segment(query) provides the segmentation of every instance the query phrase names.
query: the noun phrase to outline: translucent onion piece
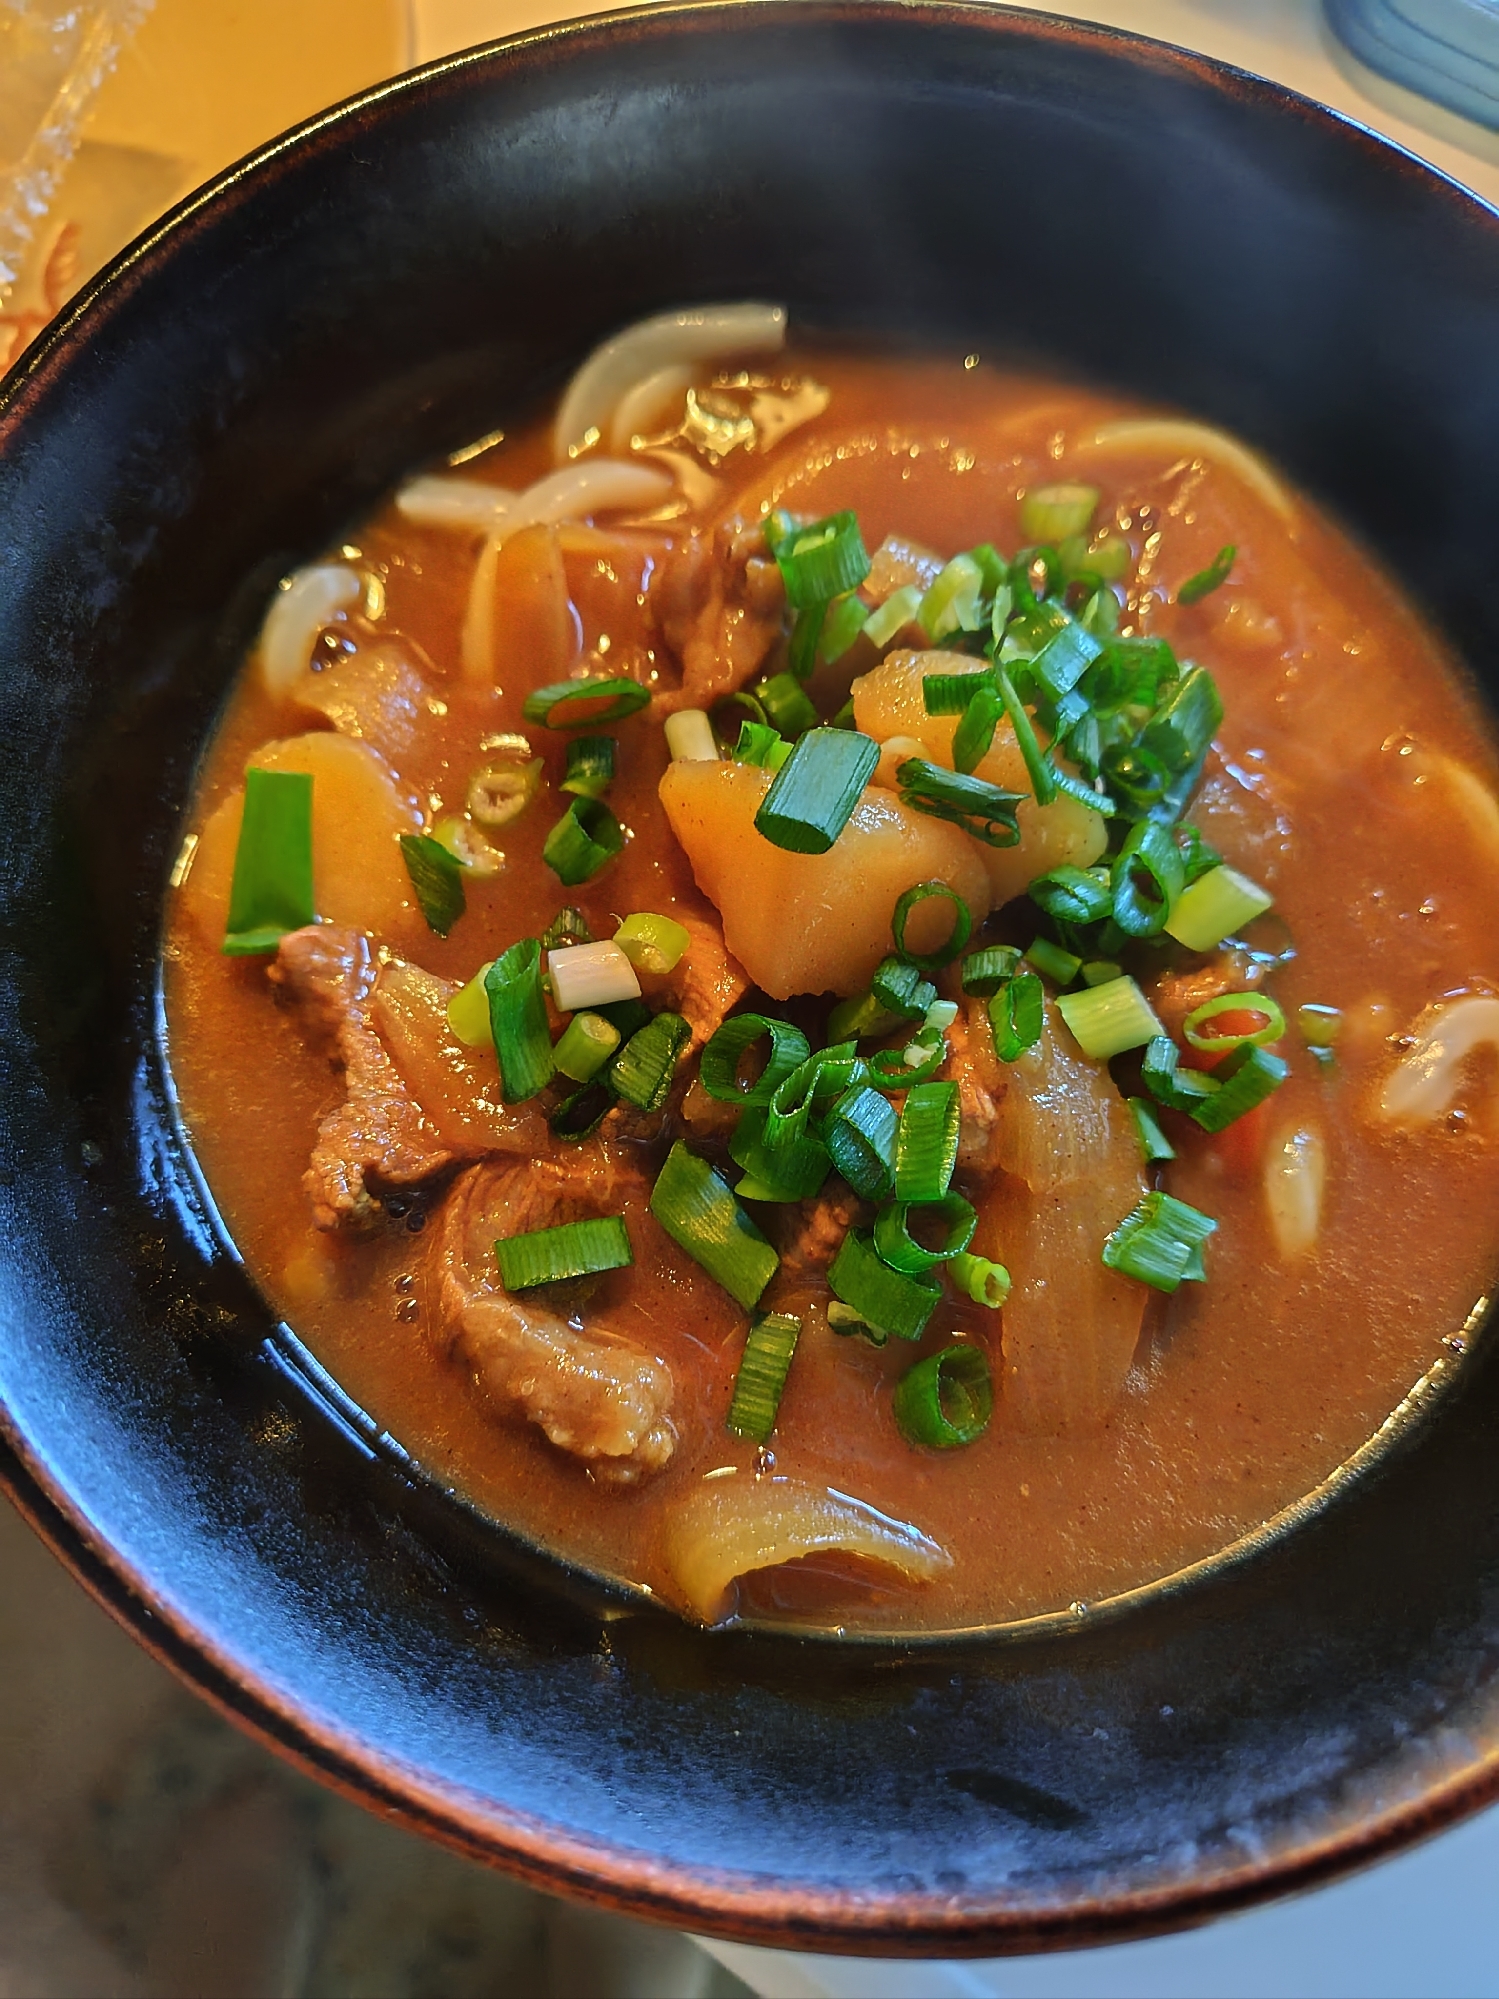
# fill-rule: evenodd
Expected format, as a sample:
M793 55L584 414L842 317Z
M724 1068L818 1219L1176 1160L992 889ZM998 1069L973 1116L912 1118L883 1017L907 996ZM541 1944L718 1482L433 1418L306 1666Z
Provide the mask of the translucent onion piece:
M665 1534L666 1562L691 1611L708 1624L729 1612L731 1586L742 1575L822 1551L837 1549L889 1566L912 1582L926 1582L953 1565L947 1551L912 1524L889 1517L865 1502L828 1489L785 1478L755 1478L740 1473L731 1478L705 1481L672 1517Z
M471 582L460 639L460 660L465 677L472 680L493 680L495 609L494 603L496 572L502 542L492 536L486 540L478 558Z
M610 452L628 451L635 436L648 434L663 423L684 403L686 392L693 382L694 369L683 364L672 364L655 370L628 388L615 406L606 441Z
M1437 1003L1423 1014L1413 1028L1415 1043L1402 1057L1383 1085L1378 1101L1379 1113L1390 1122L1410 1126L1428 1125L1446 1114L1456 1098L1468 1059L1483 1046L1499 1050L1499 998L1475 995Z
M600 345L577 370L561 402L554 433L554 458L559 465L584 446L590 430L602 434L621 399L637 384L664 368L740 354L778 351L784 344L786 329L785 307L749 302L669 312L634 324Z
M1326 1179L1326 1146L1320 1127L1294 1126L1281 1130L1267 1152L1264 1169L1264 1183L1267 1208L1282 1262L1291 1262L1311 1248L1319 1235Z
M1177 418L1118 419L1104 424L1088 438L1079 440L1074 448L1095 451L1158 451L1168 458L1202 458L1232 472L1285 521L1293 518L1295 500L1262 460L1234 438L1211 426Z
M481 481L437 475L423 475L411 481L397 493L396 506L403 517L419 525L451 528L481 535L492 533L514 508L518 497L514 491Z
M315 565L296 572L283 583L267 614L260 636L259 655L263 686L276 699L286 696L309 666L313 644L320 628L355 607L363 597L363 583L354 570L342 565Z

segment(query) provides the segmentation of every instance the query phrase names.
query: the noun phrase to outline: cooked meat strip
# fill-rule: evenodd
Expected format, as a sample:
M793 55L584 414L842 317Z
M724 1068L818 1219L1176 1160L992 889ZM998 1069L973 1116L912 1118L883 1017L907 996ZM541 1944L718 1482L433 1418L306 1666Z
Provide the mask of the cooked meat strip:
M639 1186L636 1171L610 1148L596 1142L560 1161L487 1161L460 1176L446 1200L429 1277L440 1322L448 1328L452 1356L471 1369L482 1392L497 1408L538 1424L553 1445L579 1459L598 1482L628 1486L661 1469L673 1455L677 1436L669 1415L675 1387L667 1364L601 1324L583 1325L579 1285L549 1286L516 1297L500 1284L492 1246L497 1238L620 1209L626 1190Z
M782 1229L782 1262L778 1282L803 1285L822 1279L849 1228L864 1222L870 1211L867 1204L842 1181L832 1177L818 1195L789 1206Z
M746 526L736 520L720 525L711 539L695 533L660 570L652 593L665 642L683 663L682 686L656 697L655 706L662 714L689 707L706 708L745 685L759 669L782 632L785 598L779 568L768 554L761 525Z
M684 916L679 919L691 938L688 949L662 987L669 1005L684 1017L693 1032L688 1053L696 1054L717 1030L734 1006L749 992L751 983L747 975L726 949L720 926L713 920Z
M304 1181L319 1229L372 1220L376 1205L369 1182L397 1189L423 1181L451 1166L460 1155L445 1146L411 1094L368 1017L369 1001L378 972L366 936L343 926L315 925L284 936L267 976L300 1008L314 1035L328 1042L332 1056L344 1071L345 1099L323 1118Z

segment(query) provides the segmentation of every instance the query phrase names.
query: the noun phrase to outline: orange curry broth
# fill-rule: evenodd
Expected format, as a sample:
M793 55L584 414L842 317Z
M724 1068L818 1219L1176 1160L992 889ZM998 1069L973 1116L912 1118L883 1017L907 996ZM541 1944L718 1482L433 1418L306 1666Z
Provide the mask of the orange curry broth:
M1141 625L1213 671L1225 703L1218 809L1187 813L1234 864L1272 889L1298 954L1270 983L1289 1020L1304 1001L1345 1010L1337 1067L1323 1073L1290 1034L1291 1078L1263 1109L1168 1167L1165 1186L1221 1222L1207 1250L1209 1281L1152 1306L1123 1398L1103 1430L1079 1437L1017 1434L1000 1399L988 1433L966 1450L913 1450L895 1429L889 1391L899 1373L961 1326L999 1358L999 1316L943 1300L919 1349L835 1337L810 1310L771 1441L778 1471L854 1494L932 1534L955 1558L947 1575L919 1588L851 1560L792 1565L743 1587L741 1609L809 1616L850 1629L937 1630L1023 1617L1109 1596L1211 1555L1309 1490L1367 1439L1458 1330L1491 1277L1499 1156L1480 1110L1415 1135L1375 1130L1366 1109L1395 1035L1444 992L1499 982L1499 938L1488 884L1492 858L1413 781L1405 741L1443 748L1493 784L1494 754L1472 705L1432 638L1357 550L1299 501L1290 527L1231 472L1153 453L1075 459L1063 446L1128 406L1084 390L958 366L814 356L807 363L834 392L827 412L769 453L719 468L750 520L771 503L810 515L855 508L869 548L894 532L948 555L981 541L1018 546L1017 491L1049 479L1086 477L1103 488L1099 520L1121 519L1140 557ZM264 961L221 957L179 910L168 910L166 952L171 1055L187 1127L227 1224L263 1290L345 1388L444 1485L576 1563L674 1594L657 1549L665 1520L711 1468L751 1475L756 1449L724 1428L746 1317L661 1231L638 1198L626 1206L636 1266L603 1279L593 1310L673 1368L679 1448L664 1473L631 1490L602 1488L523 1421L498 1420L419 1315L424 1237L393 1221L367 1238L319 1235L300 1184L320 1114L338 1099L339 1079L267 988ZM409 904L391 947L457 981L575 901L602 937L630 910L711 914L654 801L667 750L648 714L618 725L619 771L609 801L634 836L623 855L582 889L562 890L539 856L560 804L564 738L529 727L551 782L525 817L496 836L509 858L500 878L468 885L469 914L441 941ZM438 669L441 702L400 771L438 815L460 808L482 735L522 727L523 693L549 675L508 645L502 687L476 695L458 683L458 643L475 544L460 533L415 528L387 508L357 540L387 588L386 625L418 640ZM1319 1249L1282 1271L1262 1203L1263 1154L1273 1135L1310 1113L1328 1134L1328 1184ZM245 674L231 696L188 817L198 827L264 741L302 729ZM586 642L648 640L634 579L598 577L581 534L567 567ZM517 488L549 469L547 434L533 429L463 469ZM1228 584L1189 608L1165 598L1229 541L1239 552ZM808 1304L773 1287L764 1304Z

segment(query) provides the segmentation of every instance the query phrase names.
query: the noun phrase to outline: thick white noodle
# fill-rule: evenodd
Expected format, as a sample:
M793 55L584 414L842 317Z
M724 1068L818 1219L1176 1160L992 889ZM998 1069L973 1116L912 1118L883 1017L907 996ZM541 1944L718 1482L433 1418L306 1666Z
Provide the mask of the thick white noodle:
M365 590L359 574L344 565L311 565L283 581L262 625L259 647L260 672L267 691L275 698L284 698L309 666L313 644L319 629L359 603Z
M664 368L743 354L778 351L784 346L787 318L785 307L757 302L695 308L662 314L632 325L599 346L578 369L561 401L554 433L554 459L560 465L585 446L591 430L602 436L617 405L632 387Z
M1326 1149L1323 1135L1317 1126L1292 1126L1281 1131L1266 1153L1264 1173L1266 1203L1281 1260L1289 1264L1312 1247L1319 1235L1326 1180Z
M1156 450L1169 459L1199 458L1229 469L1283 519L1291 520L1296 505L1293 497L1260 457L1229 435L1211 426L1182 419L1158 418L1127 418L1104 423L1090 437L1077 440L1072 449L1090 451Z
M693 382L694 369L683 364L672 364L654 371L628 388L616 404L610 421L606 444L611 452L627 451L635 435L647 435L668 419L674 410L684 406L686 392Z
M490 534L513 509L517 496L513 491L476 480L424 474L410 481L396 496L396 506L402 517L419 525L451 528L482 535Z
M546 475L513 497L509 511L493 526L479 555L471 583L460 646L461 663L466 677L479 680L494 678L494 586L497 558L506 540L524 526L559 523L601 511L650 508L663 502L675 488L671 475L656 465L602 458L582 461Z
M1414 1025L1415 1043L1401 1058L1381 1090L1377 1107L1385 1119L1403 1125L1431 1124L1451 1109L1468 1058L1485 1045L1499 1050L1499 997L1473 995L1435 1004Z

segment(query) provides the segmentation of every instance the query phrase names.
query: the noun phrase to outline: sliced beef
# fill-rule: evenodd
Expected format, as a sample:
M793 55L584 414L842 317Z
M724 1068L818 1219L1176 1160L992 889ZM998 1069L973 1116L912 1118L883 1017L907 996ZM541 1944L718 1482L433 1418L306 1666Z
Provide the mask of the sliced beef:
M322 1120L304 1182L319 1229L373 1220L376 1204L373 1187L404 1188L428 1179L450 1167L460 1155L447 1147L410 1092L369 1018L370 1001L378 973L366 936L344 926L316 925L286 935L268 976L301 1011L311 1034L327 1043L331 1057L344 1071L345 1099Z
M767 552L762 528L733 521L720 526L711 537L695 533L663 566L653 588L653 601L665 641L683 664L682 686L656 697L660 712L707 707L744 686L759 670L784 628L785 595L779 569Z
M993 1035L983 1000L966 999L947 1032L950 1053L946 1074L958 1083L960 1114L958 1162L971 1171L988 1172L998 1163L996 1156L999 1109L1006 1087L1004 1068L994 1050Z
M726 949L719 924L709 919L685 917L680 920L692 939L688 949L662 988L671 1007L685 1018L692 1032L689 1052L695 1054L713 1035L735 1005L749 992L751 983L748 976Z
M610 1148L597 1142L554 1161L487 1160L459 1177L446 1200L429 1273L430 1317L446 1328L453 1357L468 1368L496 1411L519 1416L539 1426L553 1445L579 1459L599 1482L628 1486L661 1469L673 1455L677 1435L670 1418L674 1382L667 1364L595 1320L585 1321L590 1284L547 1286L515 1296L500 1284L493 1246L497 1238L605 1213L619 1213L627 1190L638 1190L637 1171Z

